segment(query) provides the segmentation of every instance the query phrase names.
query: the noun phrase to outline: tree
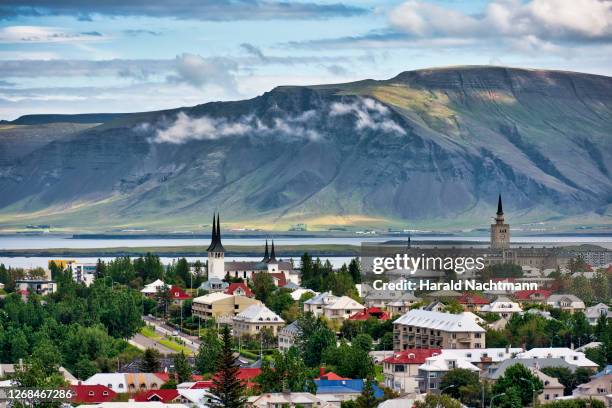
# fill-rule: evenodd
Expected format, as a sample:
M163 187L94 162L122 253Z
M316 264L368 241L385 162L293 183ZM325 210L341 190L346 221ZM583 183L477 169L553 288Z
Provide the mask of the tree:
M272 294L276 289L272 276L267 272L260 272L253 275L252 280L252 288L256 298L265 304L269 304L269 299Z
M336 336L326 325L324 321L320 318L315 317L312 313L307 313L298 320L299 333L296 340L296 344L301 352L305 363L309 367L319 367L323 351L330 346L336 344Z
M496 400L495 405L496 408L522 408L528 406L531 402L531 401L527 404L523 404L521 396L521 389L517 384L516 386L512 386L506 389L505 392L501 393L500 397Z
M244 385L238 377L238 372L237 357L234 356L232 349L232 340L229 327L225 326L222 333L222 348L221 353L217 361L217 373L213 379L213 385L210 391L212 395L212 405L216 408L241 408L245 406Z
M461 408L461 403L457 400L447 395L443 395L427 394L424 401L416 401L414 405L415 408Z
M362 282L361 275L361 267L360 262L358 258L353 258L350 262L348 268L348 270L351 276L354 283L357 284Z
M273 368L269 361L265 359L262 363L262 373L255 379L260 384L262 392L283 392L287 391L294 392L301 392L308 388L312 388L314 384L308 374L308 370L300 356L299 352L295 347L291 347L290 349L283 353L279 351L275 351L272 357Z
M477 406L481 398L481 388L478 374L467 369L454 369L449 371L441 378L440 389L443 389L445 393L460 401L464 404L470 406Z
M195 363L196 371L202 374L213 373L216 367L216 363L221 352L223 345L216 329L210 329L206 330L201 338L201 341L199 349L195 359Z
M356 400L356 404L357 408L376 408L378 405L378 400L375 396L373 385L372 381L369 378L365 380L364 385L362 391L360 395Z
M451 300L446 303L444 308L444 312L454 314L459 314L463 312L464 310L460 303L456 300Z
M140 372L151 373L159 372L161 367L160 360L160 353L156 350L151 348L147 348L143 354L140 364Z
M186 357L183 351L182 351L174 356L174 366L176 382L179 384L184 382L191 381L192 375L192 370Z
M493 387L493 394L507 393L500 400L500 405L504 400L507 407L514 407L515 395L510 392L510 388L516 389L519 399L519 408L527 406L531 404L536 395L540 393L543 389L543 384L541 380L534 375L528 368L521 364L517 363L507 368L504 373L497 381Z

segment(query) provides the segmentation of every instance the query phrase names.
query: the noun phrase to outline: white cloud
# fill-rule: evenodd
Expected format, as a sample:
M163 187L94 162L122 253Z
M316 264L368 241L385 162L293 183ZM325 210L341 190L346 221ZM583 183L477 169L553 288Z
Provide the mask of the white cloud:
M495 37L516 38L535 38L549 42L562 41L583 41L612 39L612 2L608 0L532 0L525 2L518 0L496 0L489 4L481 15L470 15L425 2L414 0L409 0L392 10L389 15L390 24L397 29L416 37L438 37L481 38Z
M215 85L231 91L235 91L237 87L235 77L238 65L235 61L225 58L205 58L199 55L185 53L176 57L175 62L175 67L176 75L172 75L167 78L172 82L186 83L196 87L201 88L207 85Z
M371 98L362 98L357 101L349 103L337 102L331 104L330 111L330 116L353 115L356 117L355 127L359 130L366 129L388 132L393 132L401 134L406 134L405 130L390 118L390 112L388 108Z
M9 26L0 29L0 43L49 43L70 42L99 41L109 39L102 34L96 31L86 32L74 32L64 29L56 27L30 26Z

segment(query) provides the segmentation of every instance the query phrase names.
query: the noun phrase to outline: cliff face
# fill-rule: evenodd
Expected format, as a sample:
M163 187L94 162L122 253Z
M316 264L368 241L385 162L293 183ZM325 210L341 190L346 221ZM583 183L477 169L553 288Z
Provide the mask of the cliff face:
M608 215L612 196L612 78L575 73L482 67L459 67L405 72L390 80L304 87L280 87L251 100L206 104L178 110L98 117L108 121L98 126L71 116L72 123L54 123L30 116L26 125L0 124L0 152L11 152L0 155L0 205L4 226L40 220L63 225L132 225L197 224L215 209L221 209L227 218L242 220L263 219L288 223L336 214L366 219L371 216L399 222L445 219L452 221L477 218L486 224L499 191L505 196L505 206L519 219L556 219L591 214ZM16 223L16 215L26 216Z

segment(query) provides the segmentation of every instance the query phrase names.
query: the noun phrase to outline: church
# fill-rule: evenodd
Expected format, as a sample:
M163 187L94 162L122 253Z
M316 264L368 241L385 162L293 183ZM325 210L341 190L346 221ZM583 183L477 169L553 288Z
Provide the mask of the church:
M234 278L240 278L246 280L250 280L256 273L267 272L272 276L276 286L282 287L291 282L299 285L299 278L297 272L293 268L292 262L277 259L273 240L270 248L267 241L265 243L265 250L263 258L259 261L225 261L225 249L221 240L220 215L213 216L212 236L210 245L207 249L208 257L208 279L223 279L227 276Z

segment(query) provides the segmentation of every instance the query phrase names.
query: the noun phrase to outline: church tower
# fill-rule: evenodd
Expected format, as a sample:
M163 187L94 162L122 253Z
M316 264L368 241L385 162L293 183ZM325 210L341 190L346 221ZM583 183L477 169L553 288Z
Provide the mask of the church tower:
M510 236L509 228L509 224L506 224L504 220L504 215L502 205L502 199L500 193L498 200L498 207L495 219L495 223L491 225L491 249L505 249L509 248Z
M221 242L220 223L219 213L216 218L216 221L213 213L213 222L211 243L207 249L208 257L208 279L215 278L222 279L225 277L224 260L224 256L225 250Z

